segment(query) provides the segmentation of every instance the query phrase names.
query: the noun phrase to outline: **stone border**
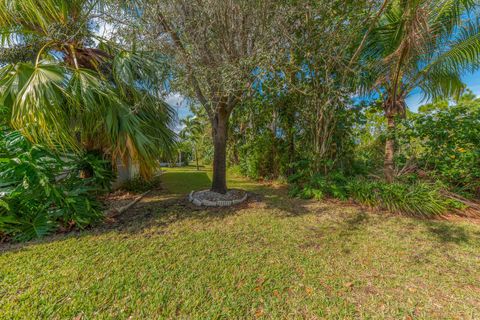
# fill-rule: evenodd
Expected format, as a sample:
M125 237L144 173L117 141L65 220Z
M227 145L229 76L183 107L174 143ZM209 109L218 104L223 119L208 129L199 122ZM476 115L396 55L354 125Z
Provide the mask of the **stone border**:
M232 200L226 200L212 201L204 199L205 200L201 200L194 197L194 191L191 191L188 197L189 202L193 202L192 203L197 206L216 207L225 207L234 205L239 204L245 201L248 197L248 193L246 191L244 196L240 199Z

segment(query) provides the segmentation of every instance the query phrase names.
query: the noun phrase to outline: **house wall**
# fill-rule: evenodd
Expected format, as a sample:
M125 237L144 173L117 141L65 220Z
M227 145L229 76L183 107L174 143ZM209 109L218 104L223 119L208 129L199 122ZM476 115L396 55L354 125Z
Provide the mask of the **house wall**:
M112 187L113 189L117 189L120 187L126 182L134 178L139 175L139 167L138 163L137 163L131 159L130 158L126 164L120 159L117 159L116 163L117 175L117 179L112 183Z

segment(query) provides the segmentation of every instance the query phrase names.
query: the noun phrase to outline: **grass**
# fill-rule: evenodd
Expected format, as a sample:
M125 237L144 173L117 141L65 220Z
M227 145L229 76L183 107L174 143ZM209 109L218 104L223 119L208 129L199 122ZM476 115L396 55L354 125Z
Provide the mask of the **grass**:
M358 208L329 202L320 202L285 198L286 191L280 186L259 184L239 177L230 176L230 187L244 188L257 193L254 201L236 208L207 210L190 206L184 199L189 190L209 187L211 172L196 172L194 168L174 168L163 175L163 182L168 191L154 193L115 222L87 231L54 237L22 245L0 247L0 319L7 319L255 319L316 319L320 318L345 319L413 318L418 319L475 319L480 317L480 226L469 222L431 221L369 213Z

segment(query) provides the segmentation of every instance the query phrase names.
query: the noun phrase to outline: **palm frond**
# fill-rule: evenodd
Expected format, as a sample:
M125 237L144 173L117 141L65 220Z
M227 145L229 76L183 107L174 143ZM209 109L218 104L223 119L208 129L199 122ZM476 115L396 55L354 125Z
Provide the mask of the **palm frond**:
M116 53L112 62L112 74L115 82L122 94L126 94L125 89L133 87L151 91L154 90L158 90L158 86L162 87L169 76L169 70L166 68L167 64L164 57L158 56L152 53L130 52L122 50Z
M450 33L454 30L457 25L459 25L462 19L462 15L474 8L479 2L475 0L445 0L443 1L432 1L430 4L434 13L432 16L432 21L430 22L431 28L433 33Z
M461 28L458 32L456 37L451 40L446 46L446 50L442 53L436 56L431 63L426 66L421 72L429 72L439 66L443 69L447 67L459 73L466 71L473 72L480 68L480 23L476 23L470 22Z
M424 94L424 99L432 99L450 97L455 97L457 100L466 87L462 80L459 74L455 71L447 67L443 68L438 67L434 69L431 69L428 73L424 74L423 79L419 82L419 86Z
M64 145L72 146L76 144L69 133L68 119L65 115L64 103L65 99L64 84L66 80L65 69L55 64L40 64L35 66L27 63L20 63L13 66L12 65L4 67L0 72L0 86L2 94L2 100L4 105L9 105L11 110L11 125L20 131L33 141L41 141L53 146L62 141Z

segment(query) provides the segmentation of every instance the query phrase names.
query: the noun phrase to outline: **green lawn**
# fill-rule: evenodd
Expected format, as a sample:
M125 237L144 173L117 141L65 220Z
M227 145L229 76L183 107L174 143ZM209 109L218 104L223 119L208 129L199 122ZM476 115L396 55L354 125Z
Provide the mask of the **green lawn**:
M344 319L372 318L407 319L480 319L480 225L466 222L425 221L402 217L368 213L356 207L330 202L323 203L286 198L284 187L260 185L239 177L230 177L230 187L244 188L257 193L253 202L229 209L198 209L185 202L185 196L190 190L209 187L211 173L189 169L169 169L163 176L163 182L168 191L154 193L116 221L88 231L66 235L58 235L39 242L0 247L0 319L218 319L254 318L277 319L316 319L321 318Z

